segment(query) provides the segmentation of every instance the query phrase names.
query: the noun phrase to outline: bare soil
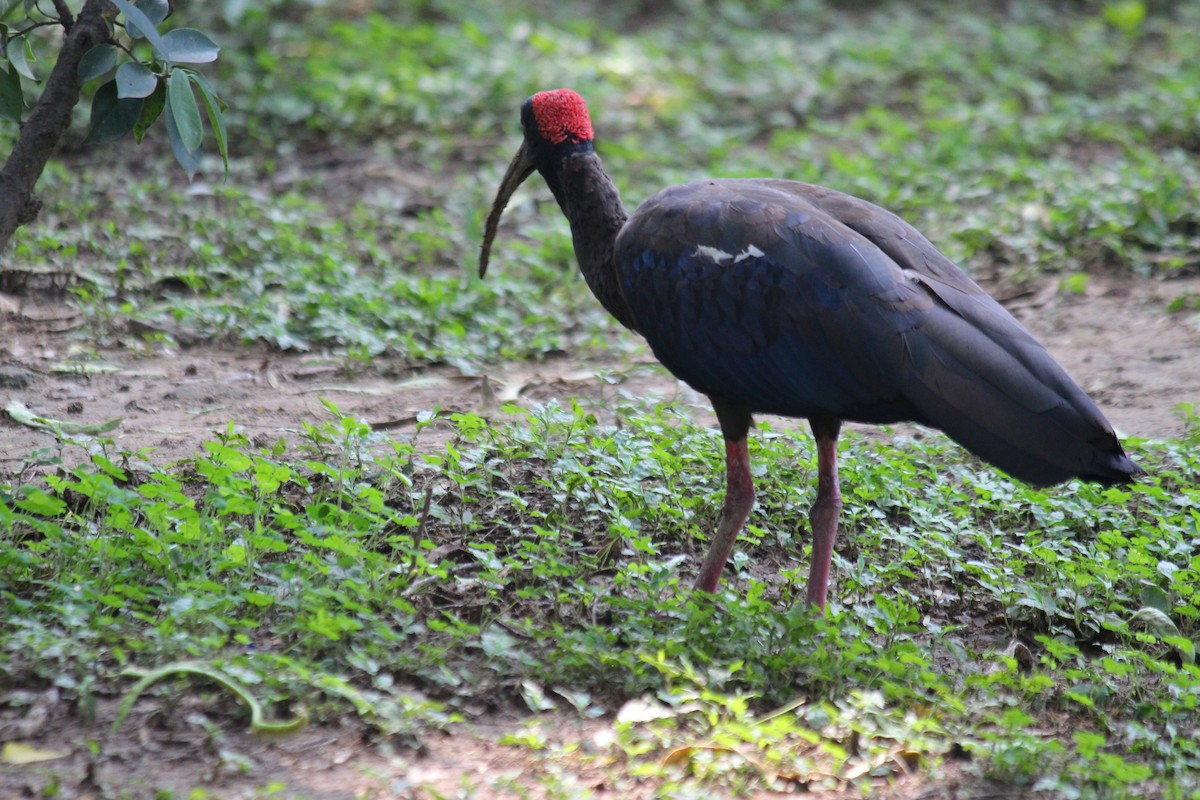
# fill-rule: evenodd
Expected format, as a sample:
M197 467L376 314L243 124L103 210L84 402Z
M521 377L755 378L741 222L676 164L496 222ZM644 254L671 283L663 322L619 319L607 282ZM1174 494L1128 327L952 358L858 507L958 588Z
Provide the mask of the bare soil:
M184 797L192 787L207 787L211 797L263 797L272 781L287 786L270 797L330 799L379 797L540 797L543 781L553 775L596 797L648 797L652 788L627 777L610 744L612 720L581 721L552 715L489 717L456 727L450 735L428 734L414 747L368 741L356 723L312 727L285 739L261 739L240 731L230 719L210 720L187 700L142 699L120 733L107 732L116 708L107 700L91 710L69 707L54 694L15 696L13 687L0 687L0 742L16 742L59 753L59 758L22 766L0 762L0 800L30 797L158 797L161 789ZM704 400L652 364L649 353L629 363L580 362L563 359L506 370L483 379L444 368L397 376L386 369L347 374L332 355L286 353L207 343L152 352L99 347L87 340L85 321L67 305L0 297L0 402L21 401L36 415L83 424L122 420L109 435L123 451L139 451L152 463L182 460L233 422L259 445L299 437L303 423L329 418L319 398L331 400L344 412L399 434L414 431L417 413L435 408L487 411L499 400L538 400L571 396L603 401L616 388L594 377L597 369L617 369L623 391L683 398L704 414ZM1008 296L1005 304L1037 335L1097 401L1123 436L1170 438L1182 435L1184 424L1174 407L1185 401L1200 405L1200 314L1165 312L1172 297L1200 294L1200 278L1159 281L1093 278L1084 294L1063 294L1053 282ZM879 796L914 798L1009 796L995 787L963 785L960 771L951 763L930 774L899 775ZM15 480L27 467L31 452L55 446L53 436L4 416L0 424L0 480ZM566 757L498 744L502 735L538 724L549 742L579 746L578 755ZM87 742L99 743L101 756L93 756ZM39 795L53 784L58 794Z

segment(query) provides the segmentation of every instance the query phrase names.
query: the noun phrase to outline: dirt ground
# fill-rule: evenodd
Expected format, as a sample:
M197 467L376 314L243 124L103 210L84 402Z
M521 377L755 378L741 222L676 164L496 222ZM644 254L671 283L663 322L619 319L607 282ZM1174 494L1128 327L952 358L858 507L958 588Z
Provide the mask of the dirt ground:
M334 401L342 411L399 434L413 431L417 413L439 406L448 410L486 410L498 401L610 396L615 386L594 376L598 369L616 368L626 392L684 398L703 412L704 401L653 364L648 352L630 364L582 363L562 359L498 372L485 379L442 368L399 377L381 372L346 375L335 357L203 344L153 352L96 349L84 337L84 320L68 306L0 296L0 405L19 400L36 415L78 423L122 422L108 434L124 451L144 451L146 459L162 463L186 457L232 421L259 444L297 437L303 423L329 418L319 399ZM102 703L89 723L52 697L16 697L0 686L0 742L17 741L59 753L61 758L23 766L0 763L0 800L31 797L163 797L154 790L173 790L179 798L194 786L208 787L211 797L301 797L323 800L375 797L544 797L538 786L567 762L528 749L499 745L499 738L528 724L545 725L547 740L599 755L590 761L578 756L567 784L596 797L646 797L651 789L625 778L620 762L609 758L612 720L580 721L556 716L487 718L454 728L452 735L430 734L415 748L367 743L357 726L309 728L287 739L257 739L237 730L218 730L181 699L166 711L154 701L142 700L120 734L107 732L115 709ZM1181 435L1184 423L1173 407L1186 401L1200 405L1200 313L1164 311L1172 297L1200 294L1200 279L1140 281L1093 279L1084 294L1062 294L1052 282L1005 298L1005 302L1093 396L1122 435L1159 439ZM913 798L1007 797L994 788L961 785L952 766L942 767L934 780L920 775L904 776L878 796ZM0 481L17 478L33 451L54 446L51 435L3 416L0 425ZM530 794L484 788L506 780ZM84 370L73 357L82 351L96 356ZM91 756L88 741L100 742L102 757ZM266 788L276 780L287 787L271 794ZM59 794L40 794L52 782Z

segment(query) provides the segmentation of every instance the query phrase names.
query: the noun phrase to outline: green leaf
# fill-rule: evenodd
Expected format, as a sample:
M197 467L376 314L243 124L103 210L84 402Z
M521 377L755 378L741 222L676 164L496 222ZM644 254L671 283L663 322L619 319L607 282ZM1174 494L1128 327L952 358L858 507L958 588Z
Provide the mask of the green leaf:
M177 127L168 107L166 117L168 136L172 149L177 161L187 174L189 181L194 177L202 161L202 154L199 150L189 152L183 147Z
M13 10L22 4L25 0L0 0L0 19L6 18Z
M1172 609L1173 604L1165 591L1161 588L1153 584L1149 584L1142 587L1139 595L1142 606L1147 606L1152 607L1165 614L1169 614Z
M140 143L148 130L161 114L165 105L166 91L165 82L156 82L156 88L152 94L145 98L141 114L133 130L135 141Z
M547 697L540 684L528 679L521 682L521 694L528 708L533 712L554 711L557 707L553 700Z
M66 509L66 503L58 498L38 489L30 489L26 494L15 501L15 505L22 510L32 514L49 517L60 516Z
M1102 734L1089 731L1080 730L1075 732L1074 735L1079 753L1086 758L1095 758L1098 749L1106 745L1107 741L1106 737Z
M110 80L98 89L93 99L91 114L90 129L86 141L90 143L103 143L119 139L131 131L141 115L143 101L139 98L118 99L115 80Z
M220 49L207 35L198 30L190 28L182 28L169 31L162 38L164 47L163 54L166 60L176 63L184 63L193 64L208 63L216 60Z
M1181 636L1162 636L1163 642L1175 648L1179 656L1184 663L1191 664L1195 664L1195 644L1188 638Z
M208 80L201 74L188 72L189 78L199 91L202 100L205 106L208 118L216 139L218 150L223 160L225 170L227 174L229 163L228 156L227 131L223 113L224 105L216 94Z
M1137 630L1148 630L1161 637L1169 635L1176 636L1180 635L1179 629L1169 615L1154 607L1146 606L1137 610L1129 619L1130 626Z
M103 44L92 48L81 57L77 70L78 81L82 84L105 75L116 66L118 50L113 44Z
M142 98L150 96L158 86L158 77L145 66L138 62L126 62L118 68L115 78L118 98Z
M1074 273L1059 281L1059 288L1061 292L1072 294L1082 294L1086 293L1089 280L1089 275L1085 273Z
M126 16L126 30L132 38L145 38L160 57L165 50L162 38L157 32L155 23L141 10L126 0L110 0Z
M168 119L173 120L182 145L190 153L198 150L203 140L202 123L199 110L188 74L182 70L173 70L167 79L167 107Z
M170 15L170 5L168 0L139 0L135 4L136 8L142 12L153 25L155 29ZM141 30L135 25L130 34L135 38L142 38Z
M1122 0L1124 1L1106 4L1102 12L1106 22L1111 26L1127 33L1132 33L1140 27L1146 18L1147 10L1145 3L1140 0Z
M24 100L20 80L20 76L15 69L6 70L0 69L0 117L6 118L19 123L24 109Z
M13 399L8 402L3 410L16 422L34 428L46 430L56 434L61 433L71 435L79 434L90 435L98 435L115 429L122 422L121 418L112 419L102 423L86 423L58 420L34 414L24 403L19 400Z
M185 144L179 128L176 116L169 101L170 93L170 83L168 83L168 101L165 105L167 130L172 149L177 161L184 169L190 181L199 167L202 159L202 155L198 148L194 149L188 149Z
M17 39L10 39L7 45L6 53L12 67L21 75L35 82L40 81L30 68L29 61L34 60L30 41L28 36L24 36Z

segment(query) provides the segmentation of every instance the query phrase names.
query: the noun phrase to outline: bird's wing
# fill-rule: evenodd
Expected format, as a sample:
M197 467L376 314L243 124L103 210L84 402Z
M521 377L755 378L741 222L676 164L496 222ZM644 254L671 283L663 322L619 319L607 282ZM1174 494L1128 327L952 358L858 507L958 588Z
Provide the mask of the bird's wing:
M922 417L901 395L897 367L903 360L903 332L916 325L932 301L904 281L896 265L862 236L847 230L819 208L754 181L715 181L670 188L645 202L618 235L616 256L625 298L640 330L665 366L699 391L757 411L795 416L830 415L866 421L892 421Z
M940 428L981 457L1032 483L1055 483L1077 474L1116 480L1134 470L1095 404L1023 327L910 225L877 206L825 188L783 181L713 181L667 189L640 207L618 237L617 259L626 300L654 352L670 370L701 391L756 411L802 416L825 414L859 421L917 420Z
M898 265L935 301L935 313L929 315L921 328L951 356L1017 401L1021 408L1043 414L1065 405L1075 422L1115 442L1111 429L1098 408L1041 344L1020 323L911 225L889 211L863 200L822 187L805 185L809 200L870 241ZM966 409L974 405L967 400Z

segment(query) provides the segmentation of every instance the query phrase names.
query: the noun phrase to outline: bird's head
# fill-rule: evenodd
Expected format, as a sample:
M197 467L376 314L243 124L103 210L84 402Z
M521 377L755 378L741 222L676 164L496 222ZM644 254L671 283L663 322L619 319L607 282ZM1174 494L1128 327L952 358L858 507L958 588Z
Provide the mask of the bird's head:
M491 246L502 214L509 200L518 187L536 170L541 173L557 198L561 200L556 172L557 167L567 156L592 150L593 131L586 103L580 95L568 88L536 93L526 100L520 109L524 140L506 171L488 217L480 255L479 274L481 278L485 275Z

